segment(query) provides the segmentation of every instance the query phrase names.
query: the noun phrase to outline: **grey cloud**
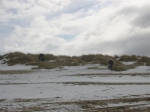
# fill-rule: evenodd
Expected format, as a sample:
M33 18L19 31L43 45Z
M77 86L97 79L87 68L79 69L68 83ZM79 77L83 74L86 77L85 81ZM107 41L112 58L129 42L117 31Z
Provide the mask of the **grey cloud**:
M126 6L124 7L120 10L118 12L119 14L130 15L135 14L133 13L139 12L136 10L140 10L136 7L130 6Z
M149 9L145 12L147 13L141 14L136 18L132 21L132 24L139 27L144 28L146 28L150 26L150 9Z
M124 15L124 17L128 17L130 18L134 17L134 18L130 23L134 26L144 28L146 28L150 26L150 4L145 4L140 7L134 6L126 6L124 7L120 10L119 11L116 15L120 14L118 15Z
M150 33L144 34L136 33L138 34L135 34L132 36L119 41L111 42L107 42L102 44L102 46L106 46L105 50L109 50L113 52L114 54L123 55L123 54L130 55L134 55L132 54L139 55L145 55L150 56L150 39L149 37Z
M122 40L113 41L97 42L96 41L92 43L91 41L91 43L87 43L86 40L84 43L80 43L77 47L75 44L72 48L70 44L70 48L68 45L70 52L70 54L74 54L74 51L76 54L77 50L79 55L84 54L94 53L98 53L112 55L125 55L123 54L130 55L137 55L146 56L150 56L150 39L149 37L150 33L143 34L139 33L135 33L134 35L127 37L129 38L120 39Z
M121 45L125 45L124 50L123 49L124 54L132 54L141 55L145 55L150 56L150 39L149 37L150 33L146 33L148 34L136 34L133 36L121 42L122 43L124 43Z

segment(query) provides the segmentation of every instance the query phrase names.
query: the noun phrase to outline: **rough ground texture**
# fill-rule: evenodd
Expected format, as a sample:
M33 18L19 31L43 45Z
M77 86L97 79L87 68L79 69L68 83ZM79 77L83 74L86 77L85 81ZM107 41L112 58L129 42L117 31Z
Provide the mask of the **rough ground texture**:
M44 69L38 70L2 70L0 76L0 111L5 112L38 112L36 111L45 112L90 112L150 112L150 72L148 67L144 66L139 67L135 69L120 72L112 71L108 70L107 67L96 64L89 64L91 65L69 67L65 67L48 70Z

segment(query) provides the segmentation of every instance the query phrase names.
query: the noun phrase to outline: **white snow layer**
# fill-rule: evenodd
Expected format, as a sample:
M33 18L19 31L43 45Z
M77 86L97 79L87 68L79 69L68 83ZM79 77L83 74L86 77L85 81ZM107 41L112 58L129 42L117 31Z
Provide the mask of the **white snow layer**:
M47 69L35 70L31 70L34 71L30 73L18 74L0 74L0 99L7 99L9 102L17 98L26 99L43 98L50 99L54 99L54 102L61 101L73 101L90 100L94 100L113 99L127 97L133 97L137 96L144 97L150 97L150 67L146 66L142 66L138 67L137 68L119 72L108 70L106 66L101 66L98 64L88 64L90 65L80 66L69 67L65 66L65 67L48 70ZM0 70L30 70L34 66L17 65L13 66L9 66L5 64L0 64ZM0 108L4 107L8 108L7 104L5 104L1 103ZM83 82L90 83L87 85L81 85L77 83L85 83ZM111 104L110 103L110 106L115 106L120 104L115 105ZM99 84L91 84L93 83L101 83ZM15 109L18 106L14 106ZM30 107L30 102L28 104ZM121 104L119 105L123 105L125 104ZM76 83L78 84L73 84ZM102 84L105 83L107 84Z
M24 65L18 64L13 66L9 66L6 64L2 64L3 62L3 60L0 60L0 70L30 70L34 67L36 66L27 65L29 66L26 65Z

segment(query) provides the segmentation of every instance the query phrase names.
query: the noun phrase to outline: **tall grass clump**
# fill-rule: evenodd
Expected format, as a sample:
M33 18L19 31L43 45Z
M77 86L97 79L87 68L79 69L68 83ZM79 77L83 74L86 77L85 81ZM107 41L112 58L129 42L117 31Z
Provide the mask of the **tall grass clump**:
M38 59L37 55L27 54L26 54L19 52L15 52L13 53L9 53L4 55L5 59L4 61L6 61L4 62L11 66L17 64L26 64L34 62L37 62L38 60Z
M92 63L98 63L102 65L108 65L108 61L111 59L114 60L114 58L110 56L106 55L98 54L93 55L95 54L91 54L87 55L83 55L79 58L85 62Z
M146 66L150 66L150 57L143 56L142 55L141 60Z

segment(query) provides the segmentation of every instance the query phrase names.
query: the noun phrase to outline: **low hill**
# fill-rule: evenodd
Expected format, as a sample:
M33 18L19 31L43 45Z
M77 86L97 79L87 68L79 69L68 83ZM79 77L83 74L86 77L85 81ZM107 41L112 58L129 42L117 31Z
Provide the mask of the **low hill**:
M93 54L78 56L68 56L62 55L56 56L52 54L44 54L44 61L39 60L39 54L27 54L20 52L12 52L14 53L9 53L2 55L0 55L0 59L2 63L3 64L7 63L10 66L16 65L17 64L30 65L34 65L38 66L32 69L40 69L44 68L47 69L51 69L64 66L76 66L88 64L99 64L104 66L108 66L108 62L110 59L114 61L114 63L113 70L117 71L121 71L130 69L135 68L135 67L144 65L146 66L150 66L150 57L142 56L138 56L134 55L130 56L126 55L118 56L111 56L99 54ZM127 64L129 65L122 63L124 62L134 62L130 64Z

